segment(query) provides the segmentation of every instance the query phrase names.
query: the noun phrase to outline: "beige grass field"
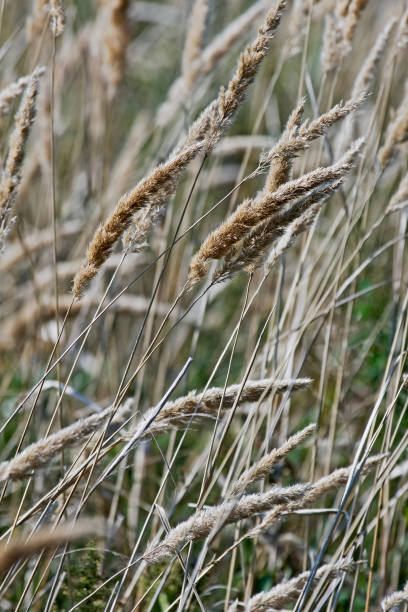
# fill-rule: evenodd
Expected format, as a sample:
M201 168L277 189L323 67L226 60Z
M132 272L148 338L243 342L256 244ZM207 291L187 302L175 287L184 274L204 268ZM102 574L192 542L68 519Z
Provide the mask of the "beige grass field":
M408 3L401 0L0 0L0 305L0 611L217 611L230 612L303 611L408 611L408 380L406 370L408 322Z

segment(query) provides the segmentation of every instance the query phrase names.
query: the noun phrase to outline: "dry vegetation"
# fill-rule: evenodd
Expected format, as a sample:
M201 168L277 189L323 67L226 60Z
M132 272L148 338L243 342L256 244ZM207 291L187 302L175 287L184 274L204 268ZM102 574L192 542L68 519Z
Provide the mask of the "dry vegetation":
M408 324L408 270L406 253L408 194L408 5L405 0L33 0L0 0L0 123L3 161L0 179L0 390L0 610L9 611L105 610L141 611L406 610L408 605L408 396L405 370Z

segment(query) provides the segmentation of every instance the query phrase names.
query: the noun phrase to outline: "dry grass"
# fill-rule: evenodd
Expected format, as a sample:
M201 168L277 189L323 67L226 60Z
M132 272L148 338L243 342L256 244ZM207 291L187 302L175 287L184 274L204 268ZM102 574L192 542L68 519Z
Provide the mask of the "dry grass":
M408 269L406 253L408 189L408 6L406 1L304 0L148 0L25 0L0 2L0 108L3 164L0 179L1 304L0 609L7 611L199 611L334 610L360 612L402 610L407 606L408 389L405 369L408 327Z

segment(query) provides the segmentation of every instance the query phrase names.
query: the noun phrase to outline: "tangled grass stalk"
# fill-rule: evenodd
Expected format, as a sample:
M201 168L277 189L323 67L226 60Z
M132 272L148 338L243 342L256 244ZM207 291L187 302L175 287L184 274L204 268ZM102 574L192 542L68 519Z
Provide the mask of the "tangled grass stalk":
M11 460L0 463L0 483L9 480L19 480L31 475L34 471L44 467L57 455L64 449L77 446L89 436L103 427L111 416L113 425L122 423L131 410L132 400L128 400L118 410L111 406L99 413L88 416L30 445ZM153 408L145 413L140 423L121 435L122 440L132 439L140 429L144 438L185 426L194 414L198 420L205 418L215 418L222 399L222 414L233 406L241 385L230 385L223 394L223 388L210 388L203 397L195 392L191 392L186 396L165 404L149 428L145 431L145 424L157 409ZM262 379L246 382L239 399L239 404L258 401L262 397L272 393L281 394L288 391L294 391L305 388L312 380L305 378L289 380ZM287 444L292 445L295 441L290 439Z
M306 571L288 580L284 580L268 591L261 592L251 597L247 604L239 602L235 602L228 608L228 612L238 612L241 610L247 612L272 612L272 610L281 609L296 601L308 579L310 572ZM356 564L348 560L344 559L335 564L327 564L318 569L312 583L315 586L324 576L328 580L332 581L346 573L354 570Z
M256 225L238 245L233 247L225 257L225 261L221 268L215 271L214 278L215 282L221 282L231 277L239 271L243 269L252 274L264 261L269 269L279 256L291 245L298 235L307 229L316 217L325 201L341 186L343 180L339 180L332 183L325 184L315 189L308 195L297 202L287 210L271 216L267 220ZM278 240L272 251L271 246Z
M161 410L144 435L148 436L165 432L178 427L182 427L188 424L192 417L199 420L206 418L215 418L219 409L222 414L233 407L242 386L238 384L228 386L225 390L221 387L216 387L206 390L205 394L192 391L188 395L166 403ZM288 391L293 392L305 388L311 383L311 379L306 378L300 379L288 379L278 380L271 378L253 380L247 380L239 396L238 405L249 402L256 402L272 393L280 395ZM149 422L156 409L152 408L143 414L140 424L139 423L121 436L125 439L132 439L145 430L145 422Z
M180 550L187 543L197 541L206 537L216 528L254 516L258 513L267 511L278 504L287 504L303 497L309 489L309 485L298 484L291 487L273 487L265 493L259 493L251 495L246 495L237 501L225 502L217 506L205 508L197 512L189 519L179 524L168 533L162 542L149 546L143 556L144 560L150 564L160 563L170 558Z
M322 497L327 493L338 488L347 483L353 469L352 465L347 467L338 469L320 479L311 485L309 489L301 499L288 504L283 504L267 513L263 519L257 526L247 533L247 537L258 537L283 516L288 515L292 512L304 508L309 507L317 500ZM384 455L378 455L367 459L360 473L361 477L365 475L379 464L384 459Z
M117 411L113 407L109 407L101 412L79 420L72 424L30 445L11 460L0 463L0 482L4 482L8 480L20 480L29 476L36 470L48 465L51 459L53 458L65 448L74 447L78 445L87 437L96 431L101 429L111 415L115 414L113 422L120 422L128 412L128 407L126 404Z
M230 252L231 248L257 225L270 217L286 204L294 199L302 196L322 185L328 183L333 183L344 177L351 169L361 150L364 140L362 139L354 143L339 161L329 167L316 169L301 177L288 182L282 185L273 193L262 193L254 199L244 201L221 225L208 236L190 263L188 282L190 286L198 282L206 273L212 260L219 260Z
M295 509L307 507L328 492L337 489L346 483L354 466L350 466L335 471L314 483L297 484L287 487L274 486L268 492L242 496L239 500L227 501L218 506L205 508L197 512L188 519L172 529L160 543L153 543L148 547L143 556L146 562L150 564L163 562L178 552L187 542L194 542L207 536L215 529L231 523L254 516L259 513L268 512L260 524L247 533L245 537L254 537L261 534L283 514ZM384 455L368 459L361 473L365 474L383 459Z
M79 299L89 281L95 276L102 265L110 255L112 248L132 222L133 215L143 208L151 206L160 206L176 189L179 177L187 165L203 148L203 141L193 144L179 153L174 155L165 163L158 166L146 177L141 180L132 190L121 197L114 210L108 218L96 231L88 247L87 259L76 274L73 284L73 295Z

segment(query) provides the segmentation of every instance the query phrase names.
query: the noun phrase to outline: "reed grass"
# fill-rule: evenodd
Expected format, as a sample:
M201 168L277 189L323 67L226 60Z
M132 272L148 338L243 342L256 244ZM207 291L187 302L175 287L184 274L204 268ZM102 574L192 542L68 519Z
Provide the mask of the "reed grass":
M37 68L32 74L27 82L25 91L21 101L20 106L15 118L15 124L9 140L7 156L0 180L0 248L2 247L7 236L10 230L10 225L13 220L11 216L12 214L13 206L17 196L18 187L21 180L21 170L24 158L25 148L31 126L34 120L36 112L36 104L39 87L39 78L44 73L44 68Z
M0 103L2 154L0 181L0 570L0 610L132 612L273 610L365 612L402 609L407 605L407 397L408 272L406 252L408 216L407 99L408 8L406 0L373 3L366 0L247 0L163 2L33 0L0 3Z

